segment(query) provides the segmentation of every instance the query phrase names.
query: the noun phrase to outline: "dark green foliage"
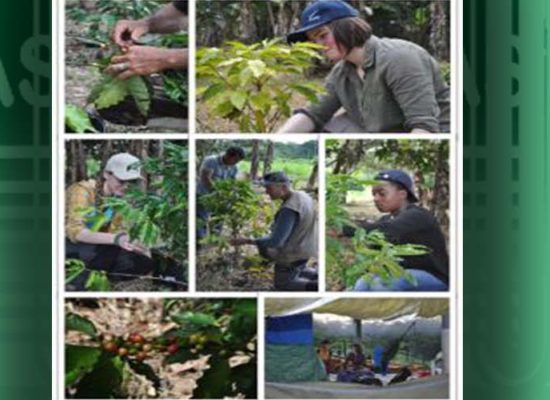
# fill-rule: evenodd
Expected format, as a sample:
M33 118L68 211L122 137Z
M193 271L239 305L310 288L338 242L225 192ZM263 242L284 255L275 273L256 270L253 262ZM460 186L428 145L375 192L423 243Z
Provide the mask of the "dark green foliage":
M85 288L90 291L109 291L111 287L105 271L96 271L87 269L85 265L81 260L75 259L67 259L65 263L65 284L70 284L78 276L87 271L89 275L85 283Z
M205 207L212 212L211 223L212 226L222 223L229 228L233 238L242 233L242 229L255 218L258 212L261 198L253 189L248 181L230 180L219 180L214 182L214 188L212 192L200 197L199 202Z
M118 357L114 357L107 353L103 352L94 367L92 371L85 375L78 383L75 398L88 398L92 399L103 398L117 398L121 396L120 392L120 388L123 378L123 371L124 361Z
M101 350L97 348L82 346L73 346L69 345L65 347L65 382L66 386L72 386L80 378L84 375L92 371L98 360L101 354Z
M187 186L188 174L187 159L187 148L170 142L164 142L164 156L148 158L142 161L142 169L153 178L150 184L151 192L144 192L136 189L128 192L124 198L109 198L105 200L105 206L110 207L123 215L125 221L130 224L129 234L131 238L137 240L149 247L157 246L165 249L167 254L180 262L185 259L187 244L187 222L188 218L187 205Z
M97 337L97 332L95 327L93 323L87 319L80 316L72 313L68 313L65 318L65 331L78 331L86 334L93 338Z

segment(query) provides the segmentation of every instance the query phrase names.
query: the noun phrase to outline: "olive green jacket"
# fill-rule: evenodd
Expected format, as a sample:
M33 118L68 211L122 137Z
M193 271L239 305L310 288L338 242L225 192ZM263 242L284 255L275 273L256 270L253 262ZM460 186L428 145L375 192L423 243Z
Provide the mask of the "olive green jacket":
M449 89L442 77L438 63L425 49L411 42L398 39L380 38L373 36L365 42L364 48L365 60L363 64L364 74L363 80L359 77L355 65L345 60L338 62L333 68L326 80L327 93L321 98L319 103L297 111L307 114L315 123L317 132L329 121L337 110L343 107L353 122L361 128L361 132L377 133L392 132L410 132L414 127L433 132L449 132L450 107L449 102Z

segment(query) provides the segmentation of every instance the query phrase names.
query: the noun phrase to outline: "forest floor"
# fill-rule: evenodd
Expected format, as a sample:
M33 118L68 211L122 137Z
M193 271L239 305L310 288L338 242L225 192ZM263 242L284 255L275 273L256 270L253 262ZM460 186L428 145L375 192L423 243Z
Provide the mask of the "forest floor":
M66 67L65 82L65 104L75 105L84 108L89 107L87 99L93 87L100 82L102 77L98 67L94 65L100 59L104 57L102 48L88 40L90 24L84 23L66 17L65 36L65 63ZM149 120L147 125L137 125L133 126L117 124L104 120L106 133L116 132L123 133L140 133L145 132L168 133L176 131L170 119L159 118L154 120ZM187 120L183 120L184 129L178 127L178 131L187 131Z

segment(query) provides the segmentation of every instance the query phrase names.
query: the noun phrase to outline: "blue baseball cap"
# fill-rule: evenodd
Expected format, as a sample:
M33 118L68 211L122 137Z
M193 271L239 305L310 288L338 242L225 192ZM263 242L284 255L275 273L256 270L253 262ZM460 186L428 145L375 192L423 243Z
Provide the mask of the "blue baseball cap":
M406 190L408 194L408 198L409 202L419 202L414 191L414 186L412 178L405 172L401 170L392 169L380 171L375 177L375 180L386 181L397 184L401 186Z
M267 186L271 184L290 184L291 182L290 178L283 172L281 171L276 171L278 172L273 172L265 174L262 179L261 184L263 186Z
M324 25L338 19L349 17L355 17L359 16L359 12L347 3L340 0L317 0L306 7L301 16L301 28L287 35L287 40L289 44L302 41L307 41L306 32Z

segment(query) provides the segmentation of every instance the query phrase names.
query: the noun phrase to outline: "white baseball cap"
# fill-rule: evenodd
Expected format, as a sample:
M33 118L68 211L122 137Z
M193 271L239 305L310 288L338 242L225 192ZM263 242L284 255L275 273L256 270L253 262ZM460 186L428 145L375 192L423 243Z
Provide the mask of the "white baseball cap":
M119 153L110 157L105 166L105 171L112 173L116 178L122 181L126 181L139 179L143 179L141 175L141 169L139 165L140 161L138 158L128 153Z

